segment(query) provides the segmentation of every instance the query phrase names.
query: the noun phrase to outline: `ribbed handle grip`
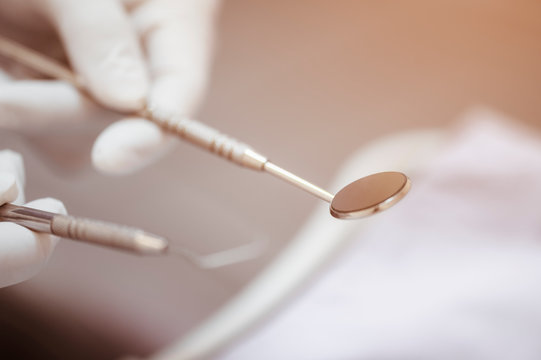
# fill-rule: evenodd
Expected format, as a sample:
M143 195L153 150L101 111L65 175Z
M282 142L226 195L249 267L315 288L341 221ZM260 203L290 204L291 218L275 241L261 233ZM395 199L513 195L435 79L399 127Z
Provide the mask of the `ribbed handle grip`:
M161 118L156 116L150 110L145 110L142 115L156 123L165 130L178 136L194 144L218 155L239 165L257 170L262 170L267 159L263 156L257 153L249 146L209 126L198 121L182 117Z
M138 234L142 233L142 231L134 228L93 220L60 215L54 217L51 224L51 229L52 233L58 236L91 243L132 251L134 250L134 240Z
M153 121L164 129L177 135L196 145L204 148L239 165L256 170L262 170L267 159L253 150L249 146L230 137L200 122L181 117L164 118L153 113L152 109L147 108L135 114ZM41 54L0 36L0 53L8 56L45 75L64 80L69 82L88 96L86 84L68 68Z

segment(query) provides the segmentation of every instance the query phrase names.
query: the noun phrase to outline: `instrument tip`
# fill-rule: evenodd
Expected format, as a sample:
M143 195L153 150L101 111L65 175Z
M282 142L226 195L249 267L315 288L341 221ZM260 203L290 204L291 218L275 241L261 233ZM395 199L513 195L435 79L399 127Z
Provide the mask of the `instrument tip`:
M136 234L134 242L136 249L139 253L149 255L160 255L166 253L168 249L169 245L167 240L161 237L143 232Z

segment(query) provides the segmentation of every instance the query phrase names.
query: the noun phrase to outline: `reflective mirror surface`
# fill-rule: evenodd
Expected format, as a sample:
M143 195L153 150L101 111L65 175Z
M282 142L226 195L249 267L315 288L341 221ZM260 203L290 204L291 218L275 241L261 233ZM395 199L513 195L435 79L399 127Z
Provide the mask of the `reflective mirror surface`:
M411 185L409 178L401 172L381 172L362 178L351 183L339 191L334 197L331 203L330 210L332 216L342 219L357 218L367 216L386 209L392 206L405 196L409 190Z

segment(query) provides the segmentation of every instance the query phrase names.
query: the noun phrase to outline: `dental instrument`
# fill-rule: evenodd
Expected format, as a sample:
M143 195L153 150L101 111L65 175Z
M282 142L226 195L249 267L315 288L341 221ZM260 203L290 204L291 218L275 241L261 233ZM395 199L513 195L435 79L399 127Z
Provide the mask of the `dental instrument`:
M161 118L157 116L152 109L146 107L132 115L140 116L154 122L166 131L170 132L187 141L239 165L253 170L266 172L303 190L329 203L331 216L341 219L350 219L364 217L384 210L395 204L406 195L412 184L406 175L396 172L383 172L367 176L351 183L342 189L335 195L276 165L244 143L238 141L201 122L183 117ZM46 56L10 40L0 36L0 54L5 56L47 76L68 82L84 94L89 95L83 80L69 69Z
M139 229L106 222L54 213L27 207L6 203L0 207L0 222L9 221L25 227L31 230L55 235L60 237L123 250L143 255L159 255L167 253L169 243L164 238L145 232Z
M7 203L0 207L0 222L12 222L34 231L52 234L64 238L121 250L140 255L166 255L171 254L183 257L198 268L207 269L213 269L257 258L264 252L266 243L263 239L257 239L246 244L224 250L202 255L178 244L171 244L165 239L136 228L116 224L102 221L65 215Z

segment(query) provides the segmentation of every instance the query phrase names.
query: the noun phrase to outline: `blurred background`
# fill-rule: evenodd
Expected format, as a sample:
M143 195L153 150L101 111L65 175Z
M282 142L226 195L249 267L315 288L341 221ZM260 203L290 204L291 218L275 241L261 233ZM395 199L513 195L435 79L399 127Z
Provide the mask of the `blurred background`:
M224 0L218 20L215 56L209 91L198 118L246 142L282 166L322 186L328 185L346 157L364 144L381 136L411 129L448 126L467 109L481 103L541 130L541 3L527 0L395 1L266 1ZM268 176L244 170L184 143L179 145L175 151L156 164L135 175L117 178L100 175L88 166L75 171L58 168L25 139L8 132L0 135L1 146L23 153L27 174L27 200L50 195L63 200L70 213L138 226L204 253L224 249L258 238L269 240L269 250L260 259L213 271L202 271L180 258L142 258L66 241L60 243L46 270L28 282L0 290L0 331L5 342L17 347L15 338L33 339L37 347L18 350L31 352L38 349L49 358L109 359L124 354L147 355L181 337L226 302L274 258L305 221L318 200ZM92 142L72 144L58 136L59 145L67 149L74 145L89 153ZM88 130L97 134L97 127Z

